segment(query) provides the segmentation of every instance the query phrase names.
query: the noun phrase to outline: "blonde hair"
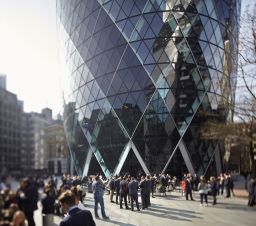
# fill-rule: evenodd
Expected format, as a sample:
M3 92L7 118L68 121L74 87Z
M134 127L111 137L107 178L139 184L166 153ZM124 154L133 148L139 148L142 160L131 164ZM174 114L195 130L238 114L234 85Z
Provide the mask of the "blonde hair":
M200 176L200 180L201 182L205 182L205 177L204 176Z
M211 176L210 179L210 181L215 181L215 177L213 176Z
M23 211L18 210L18 211L15 212L13 216L12 222L14 226L26 226L26 222L25 224L26 219L25 215ZM17 222L17 220L20 220L20 222Z

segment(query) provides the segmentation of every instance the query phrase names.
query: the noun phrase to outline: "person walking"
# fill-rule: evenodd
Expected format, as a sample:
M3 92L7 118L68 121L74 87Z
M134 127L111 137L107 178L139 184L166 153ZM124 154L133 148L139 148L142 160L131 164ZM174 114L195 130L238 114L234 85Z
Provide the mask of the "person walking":
M156 176L154 175L155 176L151 176L150 180L151 178L151 192L152 196L150 197L155 198L154 194L156 190Z
M51 189L51 188L46 186L44 189L44 191L43 195L41 199L42 209L42 214L43 226L49 226L53 224L53 221L55 208L54 203L55 205L55 196L52 194Z
M110 202L113 203L114 203L113 198L115 190L115 181L114 177L111 177L111 178L108 183L108 187L110 191Z
M39 208L37 207L38 195L38 190L36 186L34 184L32 180L33 179L25 178L24 178L21 184L21 188L19 191L20 208L24 213L28 222L28 226L35 226L34 215L34 211Z
M194 200L192 196L192 192L191 179L190 177L187 177L185 181L185 194L186 200L188 200L188 196L190 196L190 200L194 201L192 200Z
M72 226L76 225L83 226L96 226L96 225L93 219L91 212L87 210L83 210L77 207L79 206L76 205L75 196L69 189L61 194L59 198L59 203L60 201L63 211L68 214L67 215L60 223L59 226Z
M228 174L228 178L229 182L230 191L233 197L235 197L234 188L234 182L232 177L231 174Z
M142 209L148 208L146 199L147 191L147 187L146 183L145 176L142 176L141 179L139 187L140 187L141 191L141 195Z
M231 194L232 180L231 176L228 175L230 174L226 174L225 176L225 180L224 184L226 191L226 198L230 198Z
M120 186L121 178L117 175L116 174L115 180L114 187L115 185L116 199L116 204L118 204L118 202L120 194Z
M255 205L256 195L255 197L256 183L255 176L252 176L248 182L247 186L247 190L249 194L248 199L248 206L253 207L254 203Z
M217 197L216 199L218 189L217 187L217 183L215 177L211 176L213 177L210 177L210 186L211 194L213 198L213 202L212 205L216 205L217 203Z
M204 177L205 176L201 176L200 179L200 181L198 185L198 189L200 196L200 206L203 206L203 198L205 201L206 206L208 206L208 186Z
M105 212L104 201L103 197L104 195L104 191L105 191L103 183L99 177L98 174L95 178L95 180L92 185L92 189L93 191L95 204L94 207L95 218L99 218L98 211L98 204L100 204L101 208L101 212L103 219L109 219Z
M147 207L151 206L150 197L151 190L152 184L150 179L150 175L147 175L146 178L146 205Z
M220 192L219 192L222 196L224 192L224 187L225 179L224 175L221 173L219 177L219 188Z
M127 202L128 189L127 178L125 177L123 177L120 183L120 209L124 208L122 206L123 199L125 204L126 209L129 209Z
M128 185L128 188L131 199L131 210L134 211L134 201L136 204L137 210L140 211L138 200L138 193L139 185L137 180L133 177L131 177L131 180Z

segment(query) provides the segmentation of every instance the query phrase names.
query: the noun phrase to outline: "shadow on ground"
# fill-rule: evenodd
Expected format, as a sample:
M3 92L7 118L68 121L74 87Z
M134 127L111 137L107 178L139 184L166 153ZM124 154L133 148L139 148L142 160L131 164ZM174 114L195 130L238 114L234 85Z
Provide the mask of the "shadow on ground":
M122 226L136 226L136 225L128 223L124 223L119 221L113 220L111 218L107 220L99 219L100 220L112 223L112 224Z
M197 219L202 219L203 218L198 215L202 214L198 212L178 209L165 207L162 206L157 204L152 204L150 208L149 208L145 211L141 211L142 214L146 214L151 215L156 217L172 219L173 220L187 221L191 223L192 219L199 218Z
M216 208L220 208L232 210L250 211L251 210L253 211L254 210L255 212L256 208L254 207L249 207L245 205L240 204L228 203L218 202L217 205L213 206Z
M170 208L163 206L159 204L152 204L150 207L150 208L143 210L140 211L139 214L146 215L150 215L155 217L164 218L175 220L191 222L192 220L193 219L197 218L198 219L202 219L201 214L201 213L194 211L187 210L181 209ZM94 207L94 199L90 197L87 197L85 201L85 206L92 209L93 211ZM110 221L114 224L114 223L120 225L128 225L132 226L132 224L130 224L119 222L113 221L112 222L111 219L107 221ZM119 209L119 205L115 206ZM138 213L139 212L135 211L136 212ZM124 210L119 210L122 211Z

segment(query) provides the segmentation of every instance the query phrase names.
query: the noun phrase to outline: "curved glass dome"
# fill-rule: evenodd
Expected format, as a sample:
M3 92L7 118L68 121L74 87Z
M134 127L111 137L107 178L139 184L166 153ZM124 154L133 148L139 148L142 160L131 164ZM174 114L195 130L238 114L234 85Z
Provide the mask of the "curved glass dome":
M70 89L66 91L65 120L65 128L71 153L78 173L83 176L101 171L108 177L112 174L127 172L134 174L143 173L159 173L163 171L179 174L188 171L193 174L217 173L221 172L221 145L218 141L200 140L198 133L203 119L202 112L207 112L225 121L229 115L223 107L225 103L233 101L236 82L236 68L230 66L235 65L236 53L238 34L238 21L240 9L240 1L201 0L101 0L79 0L75 1L59 0L57 6L62 41L66 50L66 61L70 69L69 81Z

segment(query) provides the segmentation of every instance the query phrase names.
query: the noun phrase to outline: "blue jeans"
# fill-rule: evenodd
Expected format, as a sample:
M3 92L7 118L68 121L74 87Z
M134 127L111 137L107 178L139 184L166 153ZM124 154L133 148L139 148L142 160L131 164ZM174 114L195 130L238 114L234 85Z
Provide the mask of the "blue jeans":
M202 205L203 203L203 199L204 199L206 204L208 204L208 195L203 193L200 193L200 200Z
M95 203L94 207L95 217L98 217L98 204L100 204L101 208L101 213L103 218L107 217L106 216L105 210L103 197L94 197Z

